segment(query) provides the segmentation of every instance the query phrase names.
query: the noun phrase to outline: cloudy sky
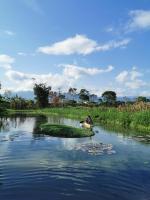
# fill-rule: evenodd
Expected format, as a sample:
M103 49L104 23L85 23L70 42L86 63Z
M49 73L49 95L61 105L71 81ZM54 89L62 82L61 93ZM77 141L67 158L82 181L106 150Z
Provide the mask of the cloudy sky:
M150 96L150 4L150 0L134 0L136 1L127 0L62 0L0 0L0 80L2 84L3 90L9 89L14 92L23 91L31 91L33 87L34 81L46 83L51 86L56 91L59 87L63 92L71 86L79 89L84 88L88 89L91 93L95 93L100 96L103 91L108 90L115 90L119 96L132 96L139 95Z

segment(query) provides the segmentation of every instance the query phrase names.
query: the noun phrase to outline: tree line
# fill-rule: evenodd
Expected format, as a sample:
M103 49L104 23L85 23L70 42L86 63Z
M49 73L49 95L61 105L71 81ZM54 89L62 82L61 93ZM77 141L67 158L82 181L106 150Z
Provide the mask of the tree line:
M4 110L5 108L18 109L28 109L41 108L45 108L51 106L56 106L69 105L74 106L80 104L89 106L91 105L95 105L95 103L94 102L90 102L90 97L94 96L94 94L90 94L90 92L89 91L85 89L81 89L78 93L76 88L69 87L68 94L72 96L71 100L65 98L65 96L59 89L59 92L53 91L51 87L46 85L42 83L38 84L36 83L33 88L34 96L35 94L35 99L33 100L28 100L18 96L10 97L11 96L9 91L6 91L4 95L0 95L0 111ZM112 91L105 91L98 100L97 104L107 106L116 106L121 105L127 103L133 103L130 101L126 98L124 98L124 101L117 101L117 96L116 92ZM148 102L150 101L147 97L140 96L136 98L137 103L138 102ZM74 95L75 97L77 94L80 100L80 103L77 103L76 99L74 99ZM1 83L0 85L0 90L1 88Z

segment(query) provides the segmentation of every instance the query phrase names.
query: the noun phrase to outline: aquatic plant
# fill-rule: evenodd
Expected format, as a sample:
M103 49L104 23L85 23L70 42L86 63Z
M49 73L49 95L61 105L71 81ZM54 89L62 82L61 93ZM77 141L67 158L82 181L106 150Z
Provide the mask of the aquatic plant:
M76 128L71 126L56 124L43 124L40 126L41 130L40 132L43 134L49 135L51 136L72 138L85 137L89 137L94 135L94 134L91 130L80 128Z

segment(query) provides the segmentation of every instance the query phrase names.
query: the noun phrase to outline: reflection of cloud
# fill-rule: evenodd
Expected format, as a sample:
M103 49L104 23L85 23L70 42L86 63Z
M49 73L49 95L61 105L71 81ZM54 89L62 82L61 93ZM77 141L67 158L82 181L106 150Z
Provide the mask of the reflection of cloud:
M75 146L80 143L81 143L81 139L69 138L65 139L62 140L62 144L64 148L64 149L68 150L72 150L75 149Z
M0 131L0 157L6 157L4 156L8 154L9 151L11 154L11 144L14 142L20 141L24 140L26 138L32 138L32 136L31 134L34 126L35 120L35 118L28 118L25 120L23 120L23 118L16 117L18 118L14 118L2 119L1 118L2 128Z
M118 170L127 170L129 163L129 159L133 160L137 163L142 161L135 160L135 154L138 150L139 153L139 145L135 147L134 153L129 153L132 147L130 143L128 144L128 148L122 145L118 139L124 140L124 138L119 136L119 139L115 134L110 136L107 131L103 133L101 128L95 127L95 130L99 130L98 134L91 138L58 138L46 136L41 137L37 138L32 137L32 131L36 118L27 118L19 124L19 117L16 129L12 127L10 132L7 133L8 137L13 133L13 130L17 130L13 134L18 134L19 141L14 140L13 142L8 141L0 143L0 160L3 159L4 161L4 166L7 162L7 168L11 173L13 169L20 172L20 176L24 176L24 172L27 179L32 177L32 179L42 177L42 179L49 177L54 177L58 179L62 178L67 179L78 181L84 181L84 177L91 177L95 176L95 171L104 170L111 173L118 172ZM74 150L75 146L86 143L91 143L102 142L104 141L106 143L112 141L116 144L115 146L119 146L119 151L117 151L117 147L114 148L118 153L114 156L109 155L102 159L102 156L90 156L81 151ZM75 124L79 121L68 119L62 119L61 123L70 123ZM144 154L149 156L148 152L144 148L140 148L140 156ZM53 117L49 118L49 122L54 121ZM21 132L25 133L22 138ZM73 176L72 171L76 172ZM18 182L23 184L23 181ZM18 178L16 176L15 182ZM0 136L3 134L1 132ZM125 149L126 151L126 156L125 153ZM130 164L134 164L133 162Z

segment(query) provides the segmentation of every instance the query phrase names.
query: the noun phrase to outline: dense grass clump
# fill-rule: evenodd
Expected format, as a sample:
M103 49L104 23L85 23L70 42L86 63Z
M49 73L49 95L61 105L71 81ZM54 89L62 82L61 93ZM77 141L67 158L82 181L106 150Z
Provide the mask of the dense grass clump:
M43 124L39 127L41 128L41 133L52 136L61 137L73 138L88 137L93 136L94 134L91 130L79 128L76 128L71 126L55 124Z

